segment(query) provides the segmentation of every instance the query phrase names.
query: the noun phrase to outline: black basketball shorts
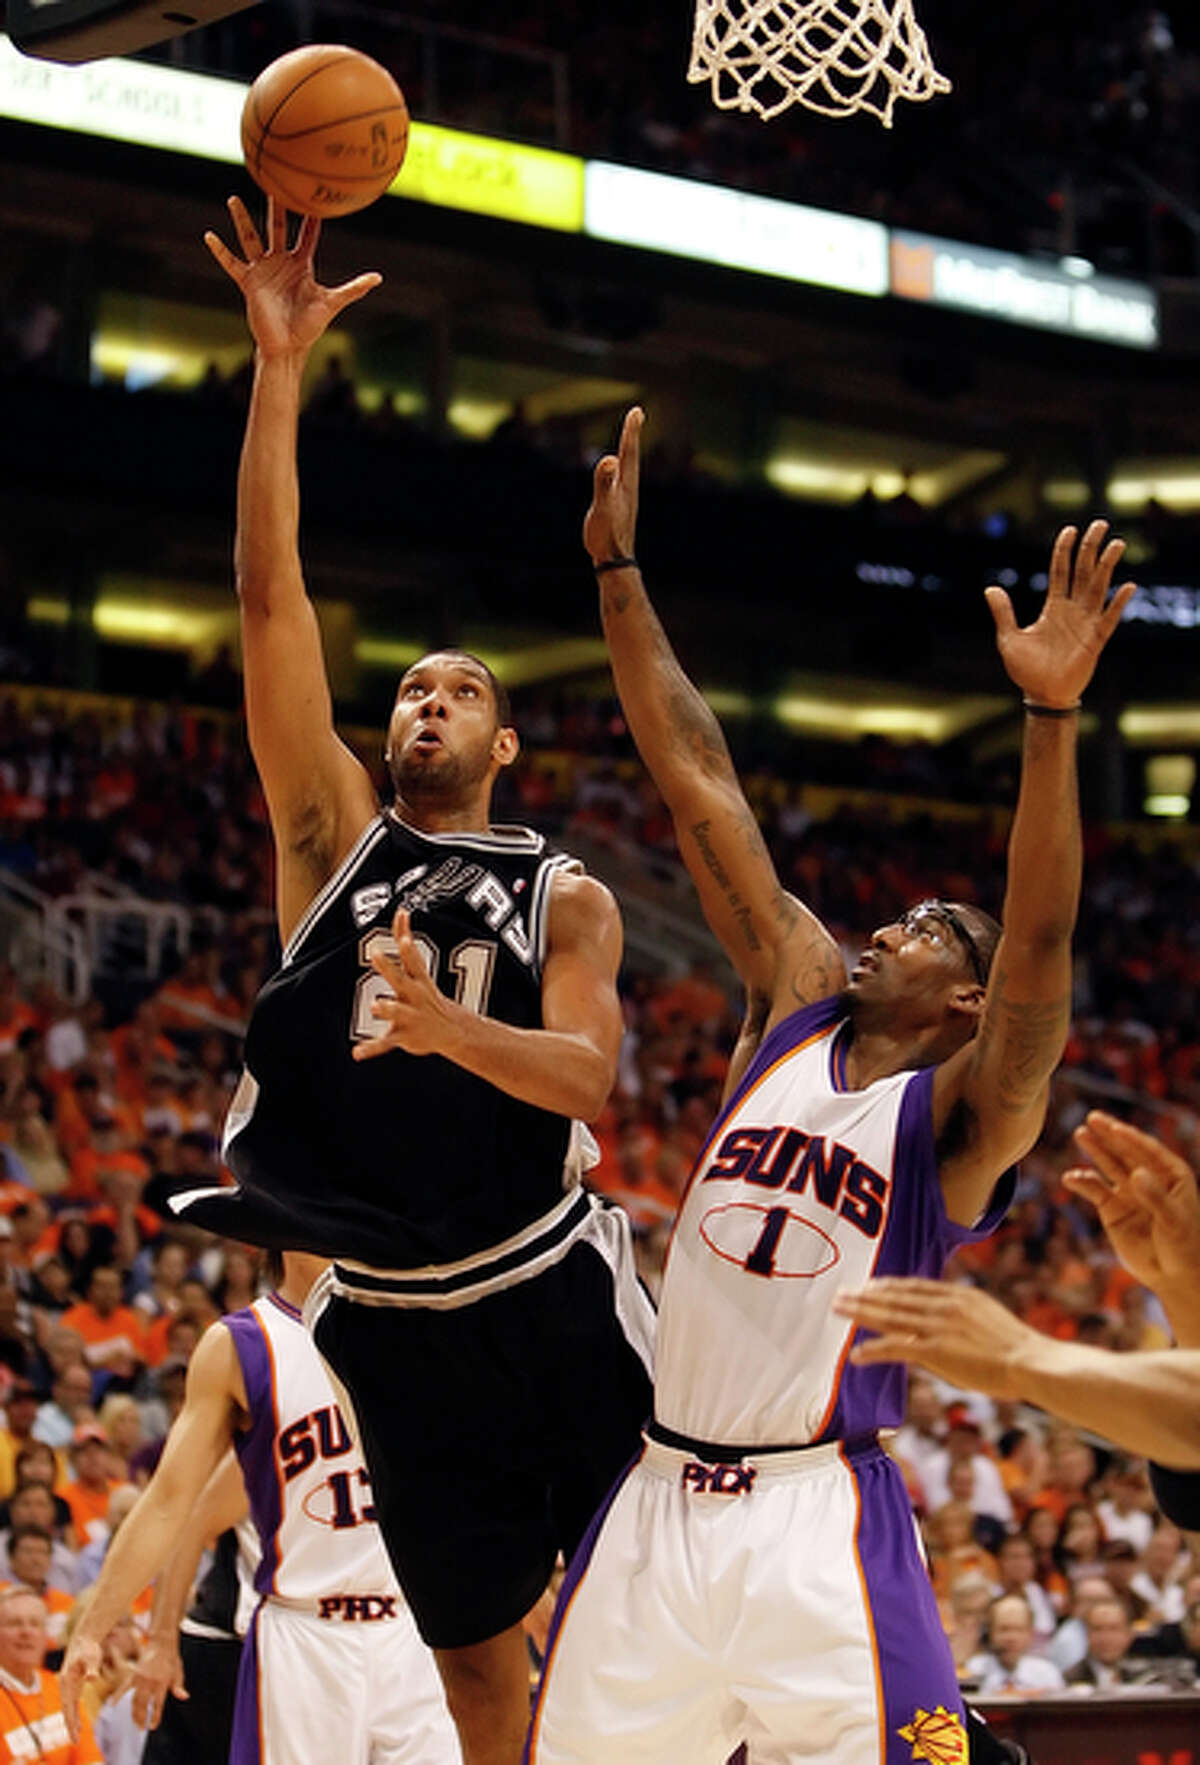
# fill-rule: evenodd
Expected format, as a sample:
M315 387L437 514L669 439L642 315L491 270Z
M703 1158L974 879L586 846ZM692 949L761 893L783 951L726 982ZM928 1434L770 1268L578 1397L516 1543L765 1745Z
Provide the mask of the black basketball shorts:
M338 1291L324 1297L312 1321L316 1346L348 1398L367 1463L383 1539L424 1640L434 1648L464 1647L497 1635L522 1619L541 1596L560 1550L569 1561L592 1515L639 1445L640 1429L651 1413L650 1337L653 1313L627 1258L608 1255L602 1234L576 1239L561 1260L535 1276L454 1308L363 1303Z

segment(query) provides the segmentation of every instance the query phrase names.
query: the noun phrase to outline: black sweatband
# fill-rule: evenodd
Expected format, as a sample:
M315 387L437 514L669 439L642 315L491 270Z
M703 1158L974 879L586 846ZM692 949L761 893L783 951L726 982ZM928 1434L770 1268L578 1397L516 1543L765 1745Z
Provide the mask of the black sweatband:
M1055 719L1062 719L1076 715L1082 710L1082 701L1076 701L1073 705L1061 707L1046 705L1023 696L1022 704L1025 711L1032 715Z
M639 568L637 561L633 556L625 556L606 560L593 564L594 573L599 575L612 570L626 568Z

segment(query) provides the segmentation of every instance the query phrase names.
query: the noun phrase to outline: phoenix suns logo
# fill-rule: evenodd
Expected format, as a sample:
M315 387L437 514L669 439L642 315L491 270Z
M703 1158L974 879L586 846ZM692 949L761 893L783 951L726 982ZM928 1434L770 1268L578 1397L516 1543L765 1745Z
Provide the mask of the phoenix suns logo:
M911 1761L923 1761L930 1765L969 1765L969 1743L962 1719L939 1704L931 1712L918 1707L911 1723L898 1730L900 1738L912 1744Z

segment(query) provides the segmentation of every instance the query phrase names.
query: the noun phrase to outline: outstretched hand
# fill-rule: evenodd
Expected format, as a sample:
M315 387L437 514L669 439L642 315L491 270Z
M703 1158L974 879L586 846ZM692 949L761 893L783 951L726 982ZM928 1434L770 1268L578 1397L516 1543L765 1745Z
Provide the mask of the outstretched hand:
M1004 589L992 585L985 592L996 627L998 648L1009 676L1026 697L1048 707L1075 706L1091 678L1098 658L1135 591L1135 584L1125 583L1109 598L1111 579L1126 546L1120 538L1104 542L1108 524L1100 519L1090 523L1075 553L1077 529L1069 525L1059 532L1052 553L1046 598L1037 620L1029 627L1018 627L1010 598Z
M1135 1278L1168 1302L1182 1298L1192 1305L1200 1262L1200 1192L1195 1174L1185 1160L1152 1136L1103 1111L1091 1111L1074 1138L1095 1168L1077 1168L1064 1173L1063 1182L1072 1193L1093 1204L1117 1256Z
M1013 1362L1033 1336L1032 1330L995 1299L977 1289L914 1277L886 1277L873 1280L860 1290L839 1292L832 1301L835 1312L874 1333L870 1339L856 1343L850 1357L855 1366L900 1361L917 1365L961 1388L1001 1397L1018 1396Z
M304 216L293 246L287 247L288 212L272 198L268 198L266 247L241 198L230 197L228 206L242 254L240 258L210 229L203 238L216 261L241 290L246 303L248 322L261 356L305 354L342 311L378 286L383 278L376 272L367 272L331 289L318 285L313 272L314 256L320 233L320 220Z
M616 455L605 455L597 462L594 472L593 497L583 524L583 543L594 563L620 558L630 558L634 555L639 493L640 457L640 434L645 421L645 412L635 405L626 414Z

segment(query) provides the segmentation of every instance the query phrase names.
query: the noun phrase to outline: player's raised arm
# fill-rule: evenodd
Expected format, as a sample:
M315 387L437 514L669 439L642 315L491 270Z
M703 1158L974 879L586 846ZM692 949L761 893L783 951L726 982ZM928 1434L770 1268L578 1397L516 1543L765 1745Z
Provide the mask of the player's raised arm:
M204 236L211 253L242 292L255 345L254 379L239 472L236 559L249 738L270 811L279 857L279 913L284 937L376 810L368 774L336 736L318 622L304 585L298 544L299 496L296 451L302 373L312 346L342 310L379 284L378 274L364 274L334 289L319 286L312 270L320 223L306 217L291 248L287 242L288 213L273 200L269 203L266 245L242 202L233 197L228 205L242 255L235 255L214 232Z
M1071 1011L1071 945L1080 895L1082 851L1076 763L1080 698L1134 588L1127 583L1109 598L1110 582L1125 545L1116 538L1105 543L1107 523L1093 521L1076 549L1077 529L1064 527L1053 548L1046 599L1036 623L1019 629L1008 595L998 586L986 590L1004 666L1023 696L1025 724L1020 790L1010 837L1001 937L991 970L978 1035L938 1070L933 1098L943 1188L951 1218L968 1225L979 1217L1002 1170L1031 1147L1042 1127L1050 1078L1064 1047Z
M133 1716L138 1726L147 1731L158 1728L168 1696L188 1698L179 1648L179 1631L203 1553L217 1536L240 1523L249 1510L240 1464L232 1448L227 1452L191 1508L168 1561L156 1578L149 1632L133 1673Z
M189 1364L184 1407L171 1429L158 1468L108 1550L85 1615L72 1636L61 1674L62 1707L73 1739L77 1735L79 1698L84 1682L98 1674L105 1638L170 1556L190 1512L210 1476L231 1444L235 1417L244 1403L244 1388L236 1348L228 1329L216 1324L205 1333Z
M697 887L708 921L748 989L756 1011L778 1014L838 991L846 977L838 945L815 917L784 891L754 816L741 789L718 720L681 667L650 602L633 556L639 489L639 440L644 414L635 407L625 418L618 454L601 459L595 470L593 500L584 522L584 542L598 574L602 622L622 706L642 758L672 814L680 851Z

